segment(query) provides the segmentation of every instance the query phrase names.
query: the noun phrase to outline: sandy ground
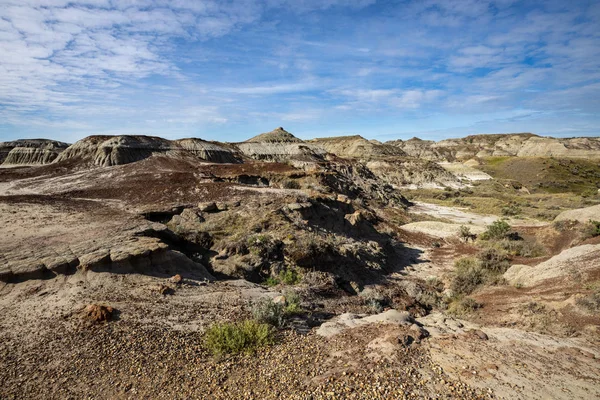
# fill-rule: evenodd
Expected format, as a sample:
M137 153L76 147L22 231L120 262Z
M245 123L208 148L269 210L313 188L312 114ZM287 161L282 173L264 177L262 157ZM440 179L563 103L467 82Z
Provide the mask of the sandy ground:
M415 202L415 204L409 211L416 214L425 214L436 218L440 218L448 220L456 224L467 225L471 225L483 227L489 225L500 218L498 216L489 214L485 215L473 213L460 208L456 208L421 202ZM514 226L544 226L549 223L531 219L507 218L507 222Z

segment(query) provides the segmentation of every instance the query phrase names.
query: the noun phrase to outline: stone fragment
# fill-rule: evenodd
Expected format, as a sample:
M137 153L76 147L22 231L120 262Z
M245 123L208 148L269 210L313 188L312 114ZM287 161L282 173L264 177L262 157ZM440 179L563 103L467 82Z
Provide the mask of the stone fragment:
M86 306L84 310L84 317L89 320L95 323L107 322L112 320L115 311L112 307L96 304L91 304Z

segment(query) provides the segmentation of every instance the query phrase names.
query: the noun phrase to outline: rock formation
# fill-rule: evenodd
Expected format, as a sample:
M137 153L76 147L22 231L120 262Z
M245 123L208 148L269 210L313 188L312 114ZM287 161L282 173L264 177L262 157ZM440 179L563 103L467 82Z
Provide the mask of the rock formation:
M325 138L312 139L310 142L323 148L329 152L340 157L348 158L371 159L375 157L394 156L404 156L408 155L404 151L397 147L384 144L374 141L370 141L358 135L353 136L348 136Z
M462 161L477 157L503 156L518 157L545 157L549 156L571 158L600 158L600 138L568 138L564 139L538 136L530 133L509 134L472 135L464 138L443 140L438 142L428 141L415 138L406 141L398 140L387 142L387 144L398 147L411 156L436 161Z
M52 140L42 139L23 139L19 140L0 143L0 164L9 165L20 165L43 164L47 164L55 160L61 152L65 150L69 145L65 143Z
M244 155L253 159L272 162L301 161L323 161L327 152L322 147L302 141L280 127L273 131L261 134L246 141L235 145Z
M156 154L164 154L169 156L190 155L207 161L220 163L227 162L239 162L234 153L230 150L215 144L198 139L184 139L176 141L171 141L157 137L147 136L91 136L77 142L67 149L57 158L56 162L74 158L79 158L89 161L98 166L108 166L126 164L142 160Z

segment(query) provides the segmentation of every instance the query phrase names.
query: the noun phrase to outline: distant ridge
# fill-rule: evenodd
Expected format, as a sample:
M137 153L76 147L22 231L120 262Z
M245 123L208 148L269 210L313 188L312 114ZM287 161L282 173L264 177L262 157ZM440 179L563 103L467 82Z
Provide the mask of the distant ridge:
M252 138L247 140L246 143L302 143L303 141L287 131L283 127L279 127L274 130L270 132L260 134Z

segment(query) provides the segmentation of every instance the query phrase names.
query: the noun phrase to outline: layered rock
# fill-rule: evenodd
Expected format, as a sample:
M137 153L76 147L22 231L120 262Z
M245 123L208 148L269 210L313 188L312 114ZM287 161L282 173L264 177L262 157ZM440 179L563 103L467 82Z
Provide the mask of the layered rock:
M69 145L65 143L57 141L44 139L21 139L14 141L0 143L0 164L9 165L36 165L47 164L55 160L61 152L63 152Z
M61 161L74 158L78 158L89 161L98 166L111 166L131 163L145 159L155 154L161 154L172 156L190 155L207 161L220 163L227 162L239 162L235 154L230 150L216 144L197 139L184 139L175 141L149 136L91 136L77 142L64 151L55 161Z
M325 138L312 139L310 142L340 157L349 158L371 159L376 157L403 156L407 155L404 151L397 147L379 143L376 141L370 141L358 135L353 136L348 136Z
M272 162L303 161L323 161L328 152L319 146L302 141L280 127L273 131L256 136L243 143L239 143L235 145L241 153L248 157L256 160Z
M279 127L274 130L270 132L260 134L252 138L247 140L246 143L302 143L303 141L297 138L292 134L288 132L282 127Z
M505 156L512 157L545 157L549 156L571 158L600 158L600 138L567 138L563 139L547 137L542 137L529 133L520 133L516 134L504 134L472 135L464 138L443 140L439 142L427 141L415 138L406 141L400 140L386 142L389 144L398 147L411 156L436 161L444 161L449 162L466 160L475 157L493 157Z
M311 142L340 157L360 161L376 176L385 182L398 187L426 187L457 186L461 183L453 174L445 170L435 163L413 157L408 157L404 151L397 147L375 141L370 141L360 136L349 136L315 139Z

